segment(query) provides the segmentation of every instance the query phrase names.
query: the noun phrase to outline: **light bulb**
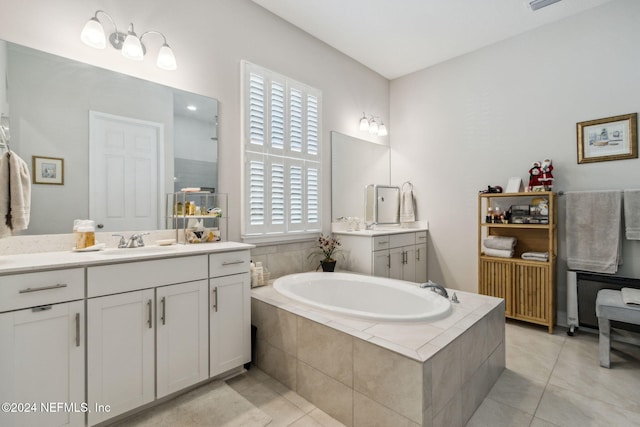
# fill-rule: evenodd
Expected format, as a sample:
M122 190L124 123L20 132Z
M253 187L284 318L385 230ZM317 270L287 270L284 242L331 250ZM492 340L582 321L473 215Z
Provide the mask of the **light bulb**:
M382 121L380 125L378 128L378 136L387 136L388 134L387 128L386 127Z
M167 70L176 70L177 66L176 60L172 50L166 42L161 48L158 55L157 62L157 66L162 69Z
M366 117L363 112L363 116L361 120L360 121L359 129L362 131L368 131L369 129L369 123Z
M140 61L142 61L144 57L144 54L141 42L140 41L133 29L133 24L131 24L128 33L122 46L122 55L129 59Z
M81 41L87 45L94 48L100 49L104 49L106 46L106 39L104 29L102 25L95 16L86 23L81 33Z
M369 133L373 134L377 134L378 132L378 125L374 118L373 118L369 124Z

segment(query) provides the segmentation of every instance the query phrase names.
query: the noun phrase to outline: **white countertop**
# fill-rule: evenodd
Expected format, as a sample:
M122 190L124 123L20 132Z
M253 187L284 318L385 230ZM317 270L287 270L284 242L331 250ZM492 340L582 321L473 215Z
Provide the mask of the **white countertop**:
M126 249L108 248L99 251L87 252L62 251L11 255L0 255L0 275L16 273L22 273L52 269L82 267L143 260L169 258L250 249L255 247L254 245L232 242L218 242L216 243L190 244L189 245L177 244L166 246L149 245L141 248Z
M410 228L392 227L387 228L381 228L370 230L346 231L347 230L332 231L333 234L345 235L364 236L368 237L375 236L396 234L413 233L413 232L428 231L428 228Z

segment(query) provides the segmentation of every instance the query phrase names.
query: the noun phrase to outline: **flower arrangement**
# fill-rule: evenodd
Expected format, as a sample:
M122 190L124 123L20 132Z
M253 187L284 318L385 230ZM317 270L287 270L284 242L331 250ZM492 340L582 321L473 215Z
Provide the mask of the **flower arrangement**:
M317 246L320 250L320 252L323 256L318 267L319 269L322 265L324 271L333 271L333 268L326 266L330 264L335 267L336 260L332 257L340 250L338 249L341 244L337 238L330 236L326 236L322 233L317 240L318 245Z

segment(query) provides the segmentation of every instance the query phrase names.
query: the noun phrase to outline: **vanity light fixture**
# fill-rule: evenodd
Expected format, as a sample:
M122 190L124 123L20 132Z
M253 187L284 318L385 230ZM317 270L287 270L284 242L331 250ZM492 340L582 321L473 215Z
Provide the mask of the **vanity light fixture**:
M368 118L364 112L363 116L360 120L360 124L359 127L361 131L367 131L372 134L379 136L387 136L388 132L386 127L382 121L380 117L371 115L370 114ZM376 120L376 118L380 119L379 124Z
M147 31L143 33L138 37L134 30L133 22L130 24L127 33L119 32L115 23L111 16L102 10L98 10L92 18L85 24L80 37L83 43L91 47L98 49L104 49L106 46L106 37L103 25L98 19L98 15L102 14L111 22L114 27L115 31L109 35L109 43L116 49L121 51L126 58L139 61L143 61L146 50L142 40L146 35L153 34L160 35L163 39L163 44L159 51L156 64L159 68L166 70L175 70L177 66L176 60L172 50L167 43L166 37L161 33L157 31Z

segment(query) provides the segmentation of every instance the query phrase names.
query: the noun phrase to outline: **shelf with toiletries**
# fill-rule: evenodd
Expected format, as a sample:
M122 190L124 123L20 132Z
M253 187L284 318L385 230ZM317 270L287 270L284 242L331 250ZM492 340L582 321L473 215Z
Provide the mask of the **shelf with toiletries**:
M176 229L176 241L186 244L201 243L209 243L227 240L228 214L228 194L203 191L183 191L167 194L166 211L167 228Z
M524 193L499 193L479 194L478 199L478 293L499 297L505 299L505 313L507 317L547 326L549 333L553 331L556 313L556 295L557 219L556 194L552 192L528 192Z

